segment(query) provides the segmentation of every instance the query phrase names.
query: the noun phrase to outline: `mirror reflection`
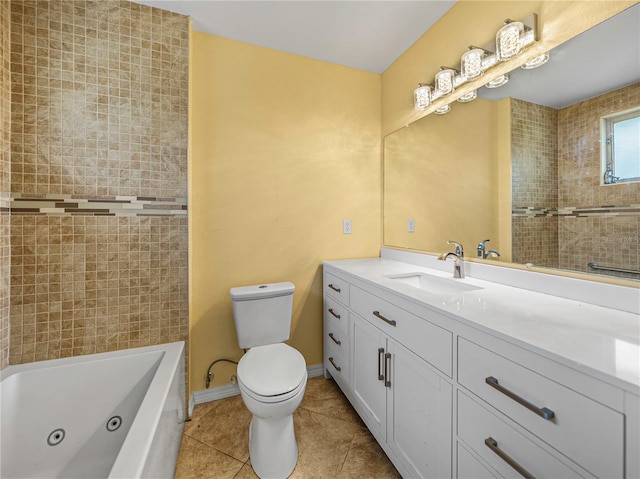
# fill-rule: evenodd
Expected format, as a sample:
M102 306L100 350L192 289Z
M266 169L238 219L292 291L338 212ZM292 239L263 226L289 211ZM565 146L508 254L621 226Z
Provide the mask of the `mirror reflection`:
M480 89L476 100L467 104L454 103L450 113L442 116L430 115L385 138L384 167L384 245L439 253L448 249L447 239L465 244L467 257L476 257L476 245L489 238L484 248L498 250L501 256L486 261L505 261L638 280L640 268L640 183L635 172L640 169L640 112L634 112L640 105L640 5L636 5L553 50L550 61L538 70L514 70L507 86L496 89ZM611 118L624 120L627 138L606 126ZM628 144L616 170L610 156L624 141Z

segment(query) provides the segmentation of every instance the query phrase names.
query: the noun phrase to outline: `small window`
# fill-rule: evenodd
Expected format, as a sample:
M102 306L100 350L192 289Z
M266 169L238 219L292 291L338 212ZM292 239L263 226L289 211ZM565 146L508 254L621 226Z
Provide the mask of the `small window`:
M602 118L603 148L603 167L602 184L609 184L625 182L640 181L640 107L611 115Z

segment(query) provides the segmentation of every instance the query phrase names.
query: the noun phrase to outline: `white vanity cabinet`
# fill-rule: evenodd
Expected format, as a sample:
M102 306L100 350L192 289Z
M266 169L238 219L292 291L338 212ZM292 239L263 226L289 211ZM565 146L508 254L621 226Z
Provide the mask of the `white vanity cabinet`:
M527 367L467 340L459 336L458 345L458 383L488 405L528 431L597 477L623 477L624 451L624 415L617 411L575 390L580 387L578 380L572 389L536 372L536 363L530 363ZM493 447L485 443L485 438L474 437L471 442L464 434L471 428L476 428L481 435L480 417L485 418L485 436L492 437L492 430L500 420L490 421L490 414L480 414L484 410L462 395L458 402L459 435L484 457L489 457L492 462L514 469L504 455L508 456L530 473L534 477L581 477L569 473L567 467L542 451L534 454L535 447L524 444L528 437L514 433L500 445ZM607 392L611 397L616 395L616 390ZM513 452L509 453L505 448L511 448ZM575 382L570 376L567 380Z
M452 385L435 373L428 363L383 332L371 323L354 313L352 317L353 329L353 393L359 410L363 412L362 418L378 440L386 444L402 464L410 477L451 477L451 443Z
M390 274L371 259L376 273L370 275L361 265L368 260L325 263L324 283L325 373L333 377L404 478L487 478L491 477L564 478L640 478L640 398L633 387L626 389L581 367L575 368L541 349L525 347L509 334L497 334L450 310L441 309L442 302L417 300L403 290L397 291L384 279L398 273L399 266L392 264Z
M349 283L337 276L325 273L324 278L324 322L323 326L324 336L323 340L324 352L324 367L325 377L333 377L343 390L350 389L350 350L349 331L350 327L349 298Z
M451 383L435 366L450 375L452 371L452 333L412 314L358 287L340 280L340 276L325 272L325 308L324 320L325 372L334 377L366 424L405 477L428 478L451 477L452 472L452 413L453 391ZM336 352L337 346L331 335L337 331L349 340L349 359ZM349 299L343 299L349 306L339 302L337 295L349 290ZM349 324L349 329L345 334L338 324ZM340 320L331 311L340 313ZM338 308L347 307L346 313ZM348 322L340 323L347 316ZM411 345L416 351L407 348Z

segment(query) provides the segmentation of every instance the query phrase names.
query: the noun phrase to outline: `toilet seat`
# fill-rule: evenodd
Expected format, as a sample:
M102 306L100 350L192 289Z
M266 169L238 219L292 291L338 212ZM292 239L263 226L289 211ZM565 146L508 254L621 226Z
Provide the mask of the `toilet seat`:
M237 375L239 385L243 391L255 399L262 402L279 402L284 401L297 394L306 383L307 375L305 360L301 353L295 349L283 343L253 347L242 357L238 365Z

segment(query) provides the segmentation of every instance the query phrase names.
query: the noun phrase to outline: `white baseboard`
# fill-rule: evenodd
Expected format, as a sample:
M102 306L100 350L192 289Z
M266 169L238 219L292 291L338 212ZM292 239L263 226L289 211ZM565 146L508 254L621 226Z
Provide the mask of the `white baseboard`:
M324 366L322 363L318 363L320 364L312 365L307 367L308 377L309 378L320 376L324 374Z
M212 401L239 395L240 393L238 385L234 383L210 389L201 390L193 392L189 401L189 407L188 414L191 416L196 405ZM307 367L308 378L316 377L323 375L324 367L322 363L313 365Z

